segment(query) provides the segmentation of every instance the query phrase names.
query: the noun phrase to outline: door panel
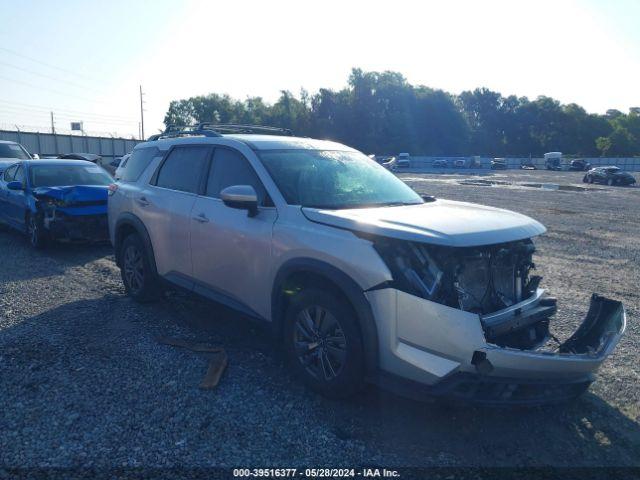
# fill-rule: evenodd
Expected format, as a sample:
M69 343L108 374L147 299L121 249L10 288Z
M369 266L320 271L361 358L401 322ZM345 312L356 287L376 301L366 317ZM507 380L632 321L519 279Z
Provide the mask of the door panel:
M160 275L168 276L185 288L192 288L191 278L193 274L190 249L190 218L196 195L200 190L211 151L209 146L197 145L175 146L168 154L149 184L134 196L134 213L140 217L148 230L154 251L157 269Z
M9 210L11 217L11 221L19 228L26 228L25 216L27 209L27 193L23 190L19 190L13 191L9 190L8 202L10 207ZM13 181L20 181L25 189L26 187L26 180L24 166L20 165L17 170L15 175Z
M7 185L13 178L17 169L17 165L13 165L5 169L0 180L0 220L13 225L11 210L11 204L9 203L11 191L7 187Z
M264 318L270 318L270 301L271 289L267 282L271 266L271 246L273 226L277 217L276 208L261 208L257 216L249 217L246 211L228 207L218 198L198 197L193 208L191 223L191 240L194 278L206 289L208 288L227 296ZM205 290L199 293L212 297ZM232 307L241 308L238 304Z
M194 194L169 190L152 186L148 186L137 195L134 200L134 214L141 219L148 231L153 248L158 274L163 275L174 273L188 276L192 276L192 268L190 252L190 238L189 229L191 212L196 198ZM184 288L190 288L187 284Z
M263 318L270 318L271 287L267 282L271 272L271 247L273 226L277 218L277 210L272 207L265 189L250 163L241 153L234 149L216 147L206 183L205 195L197 198L192 212L191 227L191 237L192 255L196 285L204 294L213 298L222 294L231 306L246 310ZM228 207L219 198L220 190L233 185L250 185L255 189L258 197L259 213L250 218L247 211Z

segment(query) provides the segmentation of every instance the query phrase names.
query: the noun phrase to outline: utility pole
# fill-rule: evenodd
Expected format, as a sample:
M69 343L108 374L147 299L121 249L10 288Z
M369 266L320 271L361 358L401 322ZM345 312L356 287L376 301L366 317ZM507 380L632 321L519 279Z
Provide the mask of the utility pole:
M141 133L141 140L144 140L144 110L143 105L144 103L143 98L143 94L141 84L139 89L140 93L140 103L141 123L140 121L141 127L140 126Z
M51 113L51 133L54 134L55 134L55 127L54 118L54 114L51 110L50 115Z

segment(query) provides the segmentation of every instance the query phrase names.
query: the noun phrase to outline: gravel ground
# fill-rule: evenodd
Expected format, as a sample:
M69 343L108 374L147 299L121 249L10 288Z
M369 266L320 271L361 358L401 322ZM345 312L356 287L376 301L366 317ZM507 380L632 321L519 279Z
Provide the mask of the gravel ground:
M624 300L630 320L627 334L605 365L589 393L567 406L524 410L452 408L406 400L371 388L352 401L332 402L310 393L293 381L261 328L227 309L181 294L171 293L158 304L137 305L126 297L109 247L55 245L45 252L32 251L20 235L0 229L0 467L66 467L343 466L374 464L385 466L640 466L640 390L638 365L640 286L640 188L591 187L583 192L524 187L520 183L549 182L583 187L580 173L515 172L478 175L405 173L400 176L420 192L518 210L542 221L550 231L538 240L537 262L546 286L559 298L560 310L553 331L565 338L585 315L591 291ZM158 344L154 339L160 335L198 340L225 346L230 364L216 391L203 391L197 388L207 368L207 355ZM479 186L477 180L505 182ZM477 184L461 185L465 179Z

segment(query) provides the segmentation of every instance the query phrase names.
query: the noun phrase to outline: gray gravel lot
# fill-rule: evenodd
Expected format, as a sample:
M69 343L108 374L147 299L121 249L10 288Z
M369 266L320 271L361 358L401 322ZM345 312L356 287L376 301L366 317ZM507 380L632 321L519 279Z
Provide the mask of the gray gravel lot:
M293 381L263 331L243 317L211 303L173 292L157 304L137 305L126 297L109 247L57 245L42 253L31 250L21 236L0 227L0 466L183 467L214 466L352 466L365 463L386 466L594 466L599 465L640 466L640 386L639 360L640 330L636 319L640 316L640 188L589 187L587 191L552 190L518 185L535 182L582 186L580 173L509 171L480 176L402 173L401 177L420 192L451 199L471 201L518 210L543 222L550 231L538 240L537 266L546 279L542 283L559 298L560 308L554 330L559 337L567 337L586 313L589 296L594 291L625 301L629 318L628 332L588 393L570 406L523 410L452 408L406 400L372 388L353 400L339 403L315 396ZM230 364L216 391L203 391L197 388L207 368L207 356L158 344L154 339L158 335L195 339L225 346ZM506 182L498 185L460 185L462 179Z

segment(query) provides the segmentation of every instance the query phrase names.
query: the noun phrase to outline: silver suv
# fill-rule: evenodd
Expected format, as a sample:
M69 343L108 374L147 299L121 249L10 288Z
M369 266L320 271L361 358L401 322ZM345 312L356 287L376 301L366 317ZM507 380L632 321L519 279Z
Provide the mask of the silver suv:
M335 142L289 136L275 129L240 126L204 126L157 136L135 147L121 181L111 187L109 202L109 228L126 291L137 301L154 300L165 286L178 286L267 322L282 344L294 372L310 387L329 396L344 397L357 391L369 381L414 397L438 395L487 403L536 404L570 399L585 391L593 379L592 375L622 336L626 323L623 304L594 294L586 320L571 338L556 346L548 345L550 317L556 312L556 300L539 287L541 277L534 275L532 238L546 231L540 223L524 215L496 208L419 196L396 176L360 152Z

